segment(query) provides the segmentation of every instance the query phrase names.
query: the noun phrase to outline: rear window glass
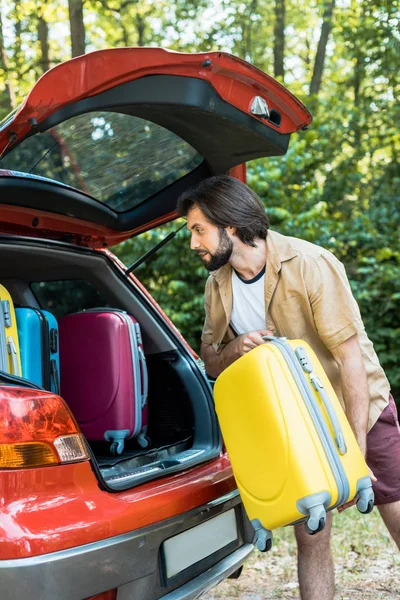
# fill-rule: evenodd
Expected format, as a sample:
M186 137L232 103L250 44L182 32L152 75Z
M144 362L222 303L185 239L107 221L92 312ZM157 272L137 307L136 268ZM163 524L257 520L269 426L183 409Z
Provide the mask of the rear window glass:
M130 115L103 111L89 113L72 118L41 134L34 135L24 141L2 159L2 168L30 173L58 181L78 189L104 203L117 212L124 212L133 208L143 201L184 176L200 165L203 159L190 145L170 131L152 122Z
M98 307L109 307L102 295L91 282L84 280L61 280L59 281L53 281L37 282L31 283L31 288L42 309L48 310L58 319L67 314Z

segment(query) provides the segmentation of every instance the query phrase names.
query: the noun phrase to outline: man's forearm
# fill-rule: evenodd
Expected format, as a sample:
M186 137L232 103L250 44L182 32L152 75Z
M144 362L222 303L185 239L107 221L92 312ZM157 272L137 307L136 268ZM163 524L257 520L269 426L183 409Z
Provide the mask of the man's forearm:
M366 455L366 441L369 411L369 393L366 373L362 358L361 351L356 351L353 353L348 353L344 356L335 356L340 370L343 394L347 417L364 456Z

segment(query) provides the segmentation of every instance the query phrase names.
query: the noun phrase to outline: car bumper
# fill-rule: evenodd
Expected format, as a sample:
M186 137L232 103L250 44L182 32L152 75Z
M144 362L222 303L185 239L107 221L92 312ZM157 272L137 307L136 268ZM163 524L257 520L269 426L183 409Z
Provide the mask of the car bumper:
M52 553L26 558L0 561L1 600L19 600L23 598L46 600L81 600L111 589L118 589L118 600L138 598L142 600L179 600L197 598L201 592L215 585L238 569L251 552L254 533L246 516L237 490L193 510L155 525L92 543ZM234 508L238 526L238 537L236 548L228 547L189 568L168 582L162 572L161 547L165 540Z
M246 544L202 574L186 584L162 597L160 600L194 600L204 593L212 588L235 572L244 562L254 550L253 544ZM124 596L124 590L118 593L117 600L133 600L134 596Z

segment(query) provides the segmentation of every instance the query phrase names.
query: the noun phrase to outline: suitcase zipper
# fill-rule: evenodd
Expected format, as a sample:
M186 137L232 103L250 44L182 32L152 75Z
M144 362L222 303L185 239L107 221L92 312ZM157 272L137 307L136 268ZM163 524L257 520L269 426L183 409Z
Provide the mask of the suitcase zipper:
M325 451L333 474L338 488L338 497L337 502L330 508L335 508L347 501L350 493L350 489L347 477L342 465L333 441L329 433L326 429L326 423L320 411L319 406L315 404L315 398L312 393L305 378L302 368L292 348L282 340L278 338L273 339L268 340L279 348L286 361L289 366L296 382L306 402L307 407L317 432Z
M295 349L295 354L299 361L304 372L309 375L309 379L311 384L322 400L334 431L335 437L335 443L340 454L343 455L347 453L347 448L344 436L341 428L340 423L329 397L321 381L313 371L312 366L305 350L301 345Z

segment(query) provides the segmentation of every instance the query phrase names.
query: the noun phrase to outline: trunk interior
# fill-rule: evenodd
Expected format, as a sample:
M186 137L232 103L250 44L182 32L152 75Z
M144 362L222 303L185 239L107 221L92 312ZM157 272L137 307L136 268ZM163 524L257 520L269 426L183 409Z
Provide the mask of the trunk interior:
M58 319L65 315L87 309L102 307L121 309L134 316L140 324L148 372L148 424L147 437L151 440L148 448L141 448L135 439L127 440L121 455L111 455L109 441L88 440L95 469L105 489L116 490L128 489L140 483L192 467L217 456L221 449L221 439L213 404L211 387L192 355L143 294L114 264L112 260L100 252L61 243L8 237L0 237L0 282L8 289L16 306L29 306L48 310ZM61 385L63 375L60 371Z

